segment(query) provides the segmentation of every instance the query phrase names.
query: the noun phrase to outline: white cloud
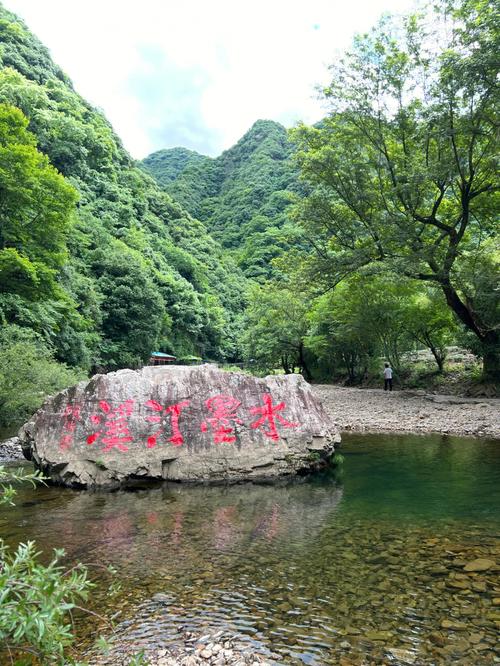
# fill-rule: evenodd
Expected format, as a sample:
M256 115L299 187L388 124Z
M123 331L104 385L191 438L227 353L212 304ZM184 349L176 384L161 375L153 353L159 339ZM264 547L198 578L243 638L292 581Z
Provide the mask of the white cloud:
M309 123L322 117L321 107L315 93L315 85L328 82L327 66L338 52L348 46L354 33L368 30L383 11L402 11L411 6L411 0L311 0L301 3L284 0L254 0L250 3L236 0L144 0L140 3L115 0L3 0L6 8L18 13L51 51L54 59L72 79L77 90L93 104L102 108L130 152L138 159L159 148L182 145L215 155L229 147L259 118L273 119L289 124L301 118Z

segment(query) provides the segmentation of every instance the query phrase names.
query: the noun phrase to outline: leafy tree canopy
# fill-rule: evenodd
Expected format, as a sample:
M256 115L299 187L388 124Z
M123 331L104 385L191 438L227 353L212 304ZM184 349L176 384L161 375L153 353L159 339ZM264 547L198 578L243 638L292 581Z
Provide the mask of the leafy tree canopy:
M491 320L492 309L482 310L484 299L473 280L465 279L466 267L489 248L498 215L498 189L495 170L498 145L498 109L497 60L499 35L498 14L493 4L482 0L439 3L432 14L407 16L403 20L385 17L371 33L357 38L351 51L332 67L332 84L323 91L332 111L319 127L300 126L293 134L299 150L298 159L305 177L316 189L297 209L296 215L314 239L316 276L330 285L365 266L381 264L388 270L435 285L442 291L451 310L482 344L486 371L495 375L499 369L498 321ZM495 254L488 254L488 263L495 263Z

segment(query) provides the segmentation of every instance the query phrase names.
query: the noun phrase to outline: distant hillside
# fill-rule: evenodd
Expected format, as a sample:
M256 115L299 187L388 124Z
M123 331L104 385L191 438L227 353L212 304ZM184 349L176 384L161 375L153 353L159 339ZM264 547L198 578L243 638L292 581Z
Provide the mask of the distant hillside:
M139 364L156 348L179 355L192 354L218 358L234 357L237 336L236 322L243 307L244 278L232 260L201 224L161 189L130 157L102 113L88 104L74 90L67 76L52 62L49 53L20 19L0 6L0 101L6 119L19 108L28 120L28 129L36 138L37 147L78 192L77 208L66 212L73 222L66 228L57 276L58 287L48 299L39 290L23 291L13 271L31 268L40 252L30 254L22 239L13 249L11 240L0 237L0 252L5 251L4 264L10 272L0 291L0 321L4 324L15 323L39 333L53 347L59 360L86 368L113 368ZM164 175L165 181L174 181L190 162L202 162L207 160L187 151L178 151ZM0 191L16 189L17 183L0 169ZM30 224L44 225L44 219L31 214ZM8 145L9 155L28 148ZM15 256L17 268L6 264ZM20 225L18 237L23 239Z
M166 187L174 181L178 180L181 175L185 172L187 168L198 165L204 166L212 161L211 158L207 157L196 152L182 147L179 147L167 150L161 150L153 153L143 160L143 165L156 179L161 186Z
M143 161L144 168L151 173L170 195L196 217L204 222L211 233L225 247L232 250L233 255L248 277L268 277L271 273L270 260L286 251L293 237L293 228L288 224L287 209L296 197L304 192L298 178L298 171L291 159L293 149L284 127L274 121L258 120L237 144L214 159L178 148L155 152Z

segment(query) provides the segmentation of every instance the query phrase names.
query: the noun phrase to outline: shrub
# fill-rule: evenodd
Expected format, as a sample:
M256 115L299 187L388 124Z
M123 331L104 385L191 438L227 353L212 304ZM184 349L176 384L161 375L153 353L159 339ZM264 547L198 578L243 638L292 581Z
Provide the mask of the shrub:
M47 566L42 564L34 542L21 543L13 553L0 539L0 648L9 652L20 651L30 655L28 663L33 664L32 655L42 664L67 664L63 651L73 641L71 618L71 610L77 607L77 601L86 599L93 584L87 578L87 568L80 563L68 570L59 564L65 550L55 548L53 557ZM44 479L38 472L27 472L22 469L11 471L0 465L0 504L11 504L16 491L10 482L28 481L34 483ZM26 663L17 659L16 664Z
M51 351L40 336L28 329L24 329L11 324L0 329L0 427L20 426L40 407L47 396L76 383L85 377L83 371L71 369L53 359Z

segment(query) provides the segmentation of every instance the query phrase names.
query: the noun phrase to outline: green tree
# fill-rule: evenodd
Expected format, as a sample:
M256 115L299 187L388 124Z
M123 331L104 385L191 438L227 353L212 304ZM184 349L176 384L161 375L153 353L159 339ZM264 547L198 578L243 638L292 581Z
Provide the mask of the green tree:
M307 312L309 303L307 296L291 289L285 284L269 282L261 286L256 284L250 291L248 308L245 314L245 321L242 342L246 359L254 359L259 367L269 370L281 365L285 373L292 373L297 366L306 379L310 380L311 376L305 348L305 340L308 330Z
M19 427L40 407L47 396L74 384L86 377L83 372L74 370L54 360L53 355L41 336L28 328L24 328L14 325L0 327L0 427Z
M121 241L114 240L105 250L95 250L92 262L93 273L98 277L99 288L103 296L102 311L102 329L104 340L101 346L101 356L107 367L136 367L144 362L157 345L165 315L164 305L159 291L149 273L147 264L138 253L131 250Z
M17 294L32 301L52 296L57 293L56 275L65 260L65 241L77 197L76 191L50 164L48 158L37 151L35 138L27 129L28 121L19 109L5 104L0 105L0 291Z
M397 374L401 373L402 367L401 356L410 346L411 342L406 325L406 306L415 291L409 281L400 281L391 275L353 275L330 292L317 299L310 313L311 330L307 341L308 347L324 361L329 358L347 371L350 381L353 382L362 378L374 362L381 363L380 355L389 361Z
M361 380L366 374L372 361L377 355L379 348L378 340L373 329L367 325L362 304L358 300L360 293L352 289L348 281L338 285L336 289L326 293L316 299L309 313L310 329L306 341L307 346L319 361L322 372L335 377L346 373L349 383L353 384Z
M497 376L500 368L498 322L483 310L473 283L462 279L464 259L480 254L484 243L493 235L498 213L498 189L496 182L498 110L497 59L499 47L499 16L493 3L482 0L442 0L428 16L409 15L402 21L385 17L371 33L357 38L351 51L332 67L332 84L323 92L332 109L330 115L315 128L300 126L294 133L304 176L315 186L315 191L296 212L313 237L322 279L330 285L367 265L383 265L391 272L433 284L441 290L449 307L466 328L473 332L482 345L485 374Z
M431 351L440 372L443 372L446 355L446 347L453 343L457 335L457 326L452 314L441 293L431 289L419 291L403 305L405 322L405 326L411 337Z

